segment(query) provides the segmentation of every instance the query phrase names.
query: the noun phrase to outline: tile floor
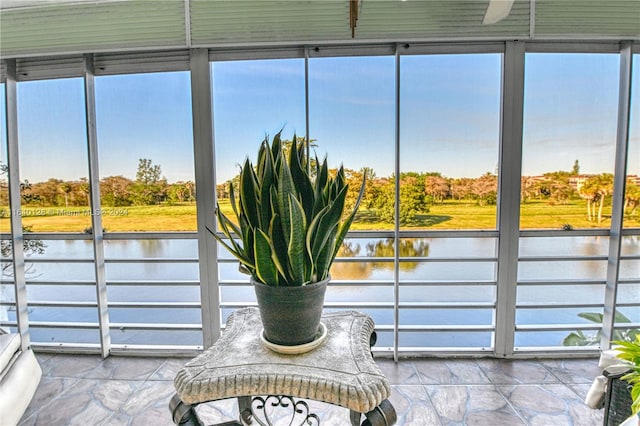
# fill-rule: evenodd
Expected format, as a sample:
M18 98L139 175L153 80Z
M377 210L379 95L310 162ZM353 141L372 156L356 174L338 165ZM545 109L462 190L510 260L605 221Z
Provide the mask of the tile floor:
M391 360L378 358L377 362L392 384L391 400L398 414L398 425L428 426L433 425L520 425L579 426L602 425L603 411L588 408L583 401L593 379L599 372L596 359L534 360L456 359L421 359L403 360L396 364ZM173 425L167 404L174 391L172 378L188 358L146 358L113 356L103 360L97 356L37 354L44 373L39 388L20 425ZM197 407L200 416L209 424L236 419L235 400L226 400ZM329 405L311 402L312 411L320 416L322 425L349 425L347 410Z

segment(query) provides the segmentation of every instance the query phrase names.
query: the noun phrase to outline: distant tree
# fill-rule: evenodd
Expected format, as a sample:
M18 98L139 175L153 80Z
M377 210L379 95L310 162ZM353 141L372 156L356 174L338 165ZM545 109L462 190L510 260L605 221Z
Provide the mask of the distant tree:
M415 223L421 214L427 214L429 210L424 189L424 178L415 173L407 173L401 175L400 184L400 194L399 219L401 225ZM380 188L379 197L377 202L379 215L380 219L388 223L393 223L395 218L395 180L392 176L385 185Z
M113 207L124 206L130 206L133 202L132 198L134 182L123 176L110 176L101 179L100 184L101 204L107 206Z
M182 203L191 201L195 201L192 197L193 193L193 187L192 182L187 182L179 181L172 184L169 184L167 188L167 200L170 204L177 203Z
M24 188L27 189L23 194L23 198L30 198L30 202L37 202L43 206L59 206L63 204L64 200L64 196L60 190L60 185L64 182L60 179L50 178L46 181L36 183Z
M577 176L580 174L580 168L579 161L576 159L573 166L572 171L572 175Z
M562 171L556 171L543 174L545 178L544 183L544 192L548 198L550 204L565 204L575 195L575 191L569 182L569 181L572 176L572 172Z
M580 194L582 197L587 199L587 219L591 221L597 218L599 224L602 220L602 214L605 198L613 192L613 175L608 173L604 173L602 174L589 177L582 186L580 190ZM597 215L596 212L596 205L597 207Z
M555 181L550 184L550 202L553 204L566 204L571 198L575 192L572 186L566 181Z
M78 200L82 200L82 205L89 205L89 201L90 186L87 178L81 178L75 185L74 191L78 196Z
M356 170L345 168L344 170L346 181L349 186L346 199L345 200L345 211L349 211L353 209L358 196L359 191L363 182L364 175L372 169L366 169ZM367 180L366 185L368 185L372 177L367 174ZM366 192L366 186L365 188L365 194Z
M58 187L58 191L63 194L65 204L65 208L69 206L69 195L73 189L70 183L68 182L64 182L64 181L59 183Z
M432 199L434 203L442 203L447 196L449 195L450 191L449 184L446 178L442 177L440 173L436 173L432 174L428 174L425 178L425 193Z
M627 178L625 193L624 213L628 217L632 216L635 212L637 208L640 203L640 186L632 182L630 178Z
M457 178L450 181L450 188L451 196L456 199L461 200L467 198L471 198L473 194L472 187L474 179L470 178Z
M497 176L487 172L487 173L474 180L471 187L472 193L477 197L478 205L495 204L497 200Z
M395 177L393 176L389 178L376 179L372 184L376 195L373 206L376 210L381 221L388 223L394 223L395 217Z
M373 208L375 202L376 196L376 182L380 181L376 175L375 171L369 167L364 167L359 171L367 176L367 182L365 190L361 204L361 208Z
M136 182L151 185L155 184L160 181L161 175L161 165L152 165L152 160L140 158L139 161L138 167L136 175Z
M141 158L139 162L135 181L132 189L133 203L139 205L151 205L160 203L165 198L167 183L165 178L161 178L161 166L152 164L152 160Z
M382 200L386 195L388 185L393 189L393 184L389 178L385 177L381 178L377 177L373 177L368 183L364 197L361 205L369 209L375 209L379 211L384 203Z
M536 178L531 177L523 176L521 178L521 202L525 203L535 198L540 198L540 186Z

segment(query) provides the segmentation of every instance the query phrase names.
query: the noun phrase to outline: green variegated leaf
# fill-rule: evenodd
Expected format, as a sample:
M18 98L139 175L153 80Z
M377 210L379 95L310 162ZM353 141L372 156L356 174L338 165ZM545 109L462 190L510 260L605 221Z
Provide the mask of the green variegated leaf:
M316 162L319 168L317 174L314 189L315 187L315 198L314 213L316 213L322 209L326 204L327 200L326 191L328 184L328 168L326 156L322 163L319 163L316 156Z
M255 261L253 257L253 252L254 252L252 248L254 243L253 236L253 229L249 226L245 217L241 215L240 220L240 225L242 232L242 239L244 247L247 247L244 251L246 257L250 260L253 266Z
M219 226L224 235L232 242L234 247L236 251L244 253L244 249L235 242L234 236L240 237L242 233L238 226L221 213L219 207L216 211ZM216 236L215 232L213 236Z
M276 184L273 166L273 160L268 145L263 145L263 149L261 151L263 154L263 159L262 174L260 178L260 229L267 230L270 223L272 214L271 197L271 188L274 188Z
M278 176L277 199L278 213L279 213L285 240L288 244L290 237L291 224L290 222L291 208L290 195L295 195L295 188L289 167L286 161L283 161L280 168Z
M291 149L289 156L290 169L295 188L296 194L302 205L308 223L312 220L314 201L314 190L308 174L300 160L301 154L304 148L303 144L298 147L295 134L294 136Z
M314 232L316 233L315 241L312 247L315 253L316 252L323 249L327 241L329 244L333 244L334 240L328 240L328 230L337 226L341 218L348 188L344 188L344 189L333 202L328 207L317 224L317 228Z
M255 274L258 280L259 281L265 284L274 286L278 285L278 275L276 267L273 261L270 242L268 237L264 232L256 228L254 236L255 245L254 246L254 256L256 261Z
M290 275L288 271L288 256L287 258L288 247L285 241L280 218L276 211L274 213L269 228L269 234L271 237L272 251L272 255L274 259L274 263L279 273L282 277L284 282L290 282ZM275 189L273 189L274 196L275 198Z
M240 179L240 183L241 193L240 200L242 211L246 217L247 220L252 229L259 224L257 207L258 209L258 198L256 189L256 180L255 173L251 164L248 159L247 159L243 167Z
M219 237L215 232L208 228L207 227L208 232L212 234L213 237L235 257L239 260L241 267L244 267L247 272L245 273L253 273L251 272L254 268L254 265L252 261L246 257L243 250L238 248L239 247L233 238L229 236L229 242Z
M290 215L290 237L287 251L291 273L295 285L301 285L308 281L304 277L306 260L305 249L305 240L306 220L302 205L292 194L290 197L291 204Z
M330 267L332 262L333 245L328 243L325 244L317 255L314 263L317 280L315 281L320 281L326 279L328 276ZM328 232L328 236L327 241L334 241L336 236L338 223L336 223Z
M282 150L281 137L281 132L283 131L279 131L274 137L272 141L271 149L272 151L272 156L275 158L281 157Z
M238 209L238 207L236 201L235 192L233 182L230 182L230 186L229 190L230 196L230 202L234 213L237 219L238 218L239 220L240 215Z

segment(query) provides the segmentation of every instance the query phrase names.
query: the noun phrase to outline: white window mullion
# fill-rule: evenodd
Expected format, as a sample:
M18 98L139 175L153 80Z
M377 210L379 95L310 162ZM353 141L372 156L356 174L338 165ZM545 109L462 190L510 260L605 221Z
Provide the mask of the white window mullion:
M92 239L94 255L94 268L96 283L96 292L101 351L101 355L105 358L109 355L111 348L106 279L103 226L100 212L100 183L98 163L98 151L96 121L95 78L93 55L85 55L84 62L84 74L87 144L88 150L90 201L91 212L95 212L91 215L92 225Z
M601 337L601 348L606 349L610 348L614 329L616 304L619 272L624 210L624 204L626 180L626 169L629 135L631 99L631 85L633 56L631 42L626 42L621 44L620 55L620 70L616 148L612 210L606 282L604 312Z
M524 77L524 65L525 51L523 42L507 42L503 59L500 154L499 167L498 239L498 256L495 335L494 348L496 356L506 357L513 354L515 337L515 313L518 258L520 207L520 193L523 127Z
M400 176L401 169L400 164L400 86L401 82L400 75L400 48L398 44L395 49L395 162L394 171L395 175L394 202L394 323L393 352L394 360L398 362L399 340L399 295L400 266L399 262L400 254Z
M13 275L14 281L17 328L21 338L22 351L28 349L30 342L27 297L25 271L24 240L22 229L21 201L19 162L18 128L17 107L17 76L15 60L7 60L6 65L5 99L6 109L7 150L9 174L9 203L12 214L10 214Z
M218 261L217 244L209 230L215 231L217 226L214 213L216 205L215 155L214 148L212 92L210 65L209 60L208 49L192 49L190 62L194 153L194 162L197 193L196 197L197 215L198 245L203 342L205 348L210 347L220 335L221 321L218 272Z

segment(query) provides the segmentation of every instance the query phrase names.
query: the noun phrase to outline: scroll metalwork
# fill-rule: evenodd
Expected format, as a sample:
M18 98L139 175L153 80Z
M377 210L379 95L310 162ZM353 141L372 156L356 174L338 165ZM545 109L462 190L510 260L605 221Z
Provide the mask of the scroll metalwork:
M320 420L316 414L310 413L309 405L303 400L296 401L290 396L270 395L266 397L254 397L251 404L251 408L254 420L261 426L273 426L277 420L279 424L293 426L319 426Z

